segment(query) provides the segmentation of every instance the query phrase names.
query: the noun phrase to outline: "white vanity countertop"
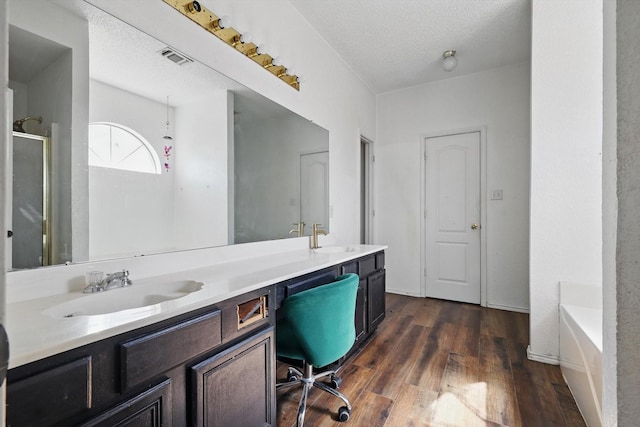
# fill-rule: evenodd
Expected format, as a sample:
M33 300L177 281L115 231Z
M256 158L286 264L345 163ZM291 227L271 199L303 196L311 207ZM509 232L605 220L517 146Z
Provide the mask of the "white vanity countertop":
M86 294L76 291L8 303L6 319L10 346L9 369L128 331L145 326L286 280L386 249L388 246L366 245L347 245L348 251L320 253L310 249L302 249L244 259L197 269L188 270L137 280L134 269L130 272L134 282L132 286L94 294ZM139 294L143 292L152 297L156 288L163 284L193 281L203 283L202 289L179 298L140 308L135 308L107 314L64 318L52 315L56 306L73 304L73 300L89 297L95 299L109 295L113 298L117 295L127 298L133 292Z

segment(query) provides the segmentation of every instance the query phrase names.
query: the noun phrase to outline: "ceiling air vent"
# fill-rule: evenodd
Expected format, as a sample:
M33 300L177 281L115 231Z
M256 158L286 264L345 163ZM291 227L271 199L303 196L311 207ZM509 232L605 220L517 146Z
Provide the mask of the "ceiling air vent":
M183 65L194 61L183 54L170 47L166 47L158 52L164 57L179 65Z

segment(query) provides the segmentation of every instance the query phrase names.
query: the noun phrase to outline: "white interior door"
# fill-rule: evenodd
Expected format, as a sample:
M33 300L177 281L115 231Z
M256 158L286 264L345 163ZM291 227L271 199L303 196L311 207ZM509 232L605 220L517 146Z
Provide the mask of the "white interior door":
M322 224L323 228L328 229L329 223L329 153L326 151L321 152L300 154L300 220L306 223L305 234L311 235L311 224Z
M480 202L481 183L480 172L480 132L470 132L442 136L425 138L426 165L425 170L425 248L426 297L437 298L479 304L480 300L481 269L480 220L481 207Z

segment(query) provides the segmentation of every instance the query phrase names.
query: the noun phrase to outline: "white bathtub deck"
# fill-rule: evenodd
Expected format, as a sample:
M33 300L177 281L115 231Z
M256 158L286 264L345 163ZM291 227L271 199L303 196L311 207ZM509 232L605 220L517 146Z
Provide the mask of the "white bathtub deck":
M602 426L602 415L601 411L602 401L602 310L597 308L560 304L560 363L562 374L573 395L588 427L597 427Z

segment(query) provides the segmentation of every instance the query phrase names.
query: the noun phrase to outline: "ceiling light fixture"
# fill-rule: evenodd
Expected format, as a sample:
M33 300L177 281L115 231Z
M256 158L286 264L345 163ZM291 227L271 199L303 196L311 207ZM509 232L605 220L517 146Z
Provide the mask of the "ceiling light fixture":
M442 65L443 69L447 72L449 72L456 68L457 65L456 52L455 50L448 50L444 52L443 52L442 56L443 58Z

